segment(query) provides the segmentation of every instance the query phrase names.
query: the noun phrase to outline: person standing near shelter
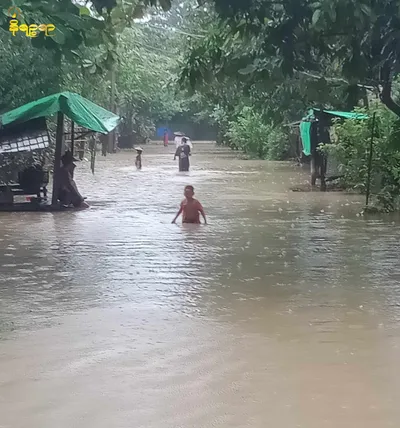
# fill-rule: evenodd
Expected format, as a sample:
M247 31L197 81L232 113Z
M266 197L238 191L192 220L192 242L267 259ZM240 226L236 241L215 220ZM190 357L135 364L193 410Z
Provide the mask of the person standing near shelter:
M74 171L76 167L74 162L77 161L73 156L71 152L67 151L61 158L62 164L60 171L60 185L58 193L58 198L62 206L70 206L72 205L77 208L88 208L89 206L79 192L74 179Z
M182 145L178 146L175 153L174 159L175 161L177 156L179 159L179 171L182 172L186 171L185 172L189 171L190 164L189 159L190 154L191 156L191 151L190 147L187 143L187 140L184 136L182 139Z

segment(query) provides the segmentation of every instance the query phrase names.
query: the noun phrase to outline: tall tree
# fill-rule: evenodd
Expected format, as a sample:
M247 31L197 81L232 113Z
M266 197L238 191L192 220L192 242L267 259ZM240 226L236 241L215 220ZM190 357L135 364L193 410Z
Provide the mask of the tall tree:
M261 35L263 40L261 53L264 57L276 59L276 64L285 75L292 76L297 72L315 72L326 75L326 61L338 64L341 77L347 80L350 86L367 85L379 90L382 102L399 116L400 108L392 99L392 86L394 75L399 71L399 44L397 35L400 28L399 8L400 0L356 0L352 1L342 0L286 0L282 1L254 0L243 2L239 0L210 0L222 23L226 24L227 30L232 34L244 38ZM252 62L253 67L259 70L259 64Z

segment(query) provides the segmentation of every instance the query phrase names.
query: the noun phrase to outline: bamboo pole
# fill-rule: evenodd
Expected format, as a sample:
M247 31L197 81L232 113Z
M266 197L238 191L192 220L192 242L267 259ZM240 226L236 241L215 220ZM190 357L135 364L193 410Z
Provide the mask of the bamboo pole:
M73 157L74 153L74 144L75 140L74 129L74 125L75 125L74 121L71 121L71 152Z
M112 67L110 79L111 81L111 86L110 107L110 111L114 113L115 113L115 101L116 79L116 74L115 63ZM115 131L111 131L108 135L109 135L108 150L109 153L113 153L115 149Z
M373 150L373 146L374 136L375 126L376 112L373 113L372 124L371 135L370 142L370 146L368 164L367 180L366 193L366 206L368 206L369 202L370 194L371 174L372 166Z
M55 155L53 173L53 180L52 201L52 205L57 206L60 175L61 161L62 151L64 132L64 115L62 112L58 112L57 122L56 137Z

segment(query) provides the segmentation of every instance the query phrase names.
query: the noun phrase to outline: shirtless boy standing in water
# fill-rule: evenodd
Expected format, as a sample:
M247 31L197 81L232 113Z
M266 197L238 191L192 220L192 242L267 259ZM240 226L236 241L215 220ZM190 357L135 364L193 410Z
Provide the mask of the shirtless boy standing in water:
M181 213L183 217L183 223L200 224L200 213L202 216L206 225L207 222L204 210L200 202L194 198L194 190L193 186L189 185L185 187L184 192L185 199L181 203L180 209L172 222L174 224L178 218Z

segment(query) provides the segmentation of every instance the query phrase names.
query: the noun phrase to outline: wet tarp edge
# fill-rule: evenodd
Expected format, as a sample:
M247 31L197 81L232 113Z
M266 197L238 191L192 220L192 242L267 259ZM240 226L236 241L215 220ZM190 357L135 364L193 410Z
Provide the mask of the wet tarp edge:
M1 124L5 126L13 123L24 122L41 117L51 116L59 112L63 113L69 118L79 125L90 130L104 134L111 132L120 123L120 117L85 98L76 93L66 92L62 92L42 98L24 105L1 115L0 120Z
M323 112L334 116L341 117L349 119L368 119L369 116L365 114L361 113L351 112L335 111L323 110Z
M310 134L311 126L312 121L315 120L314 111L322 111L319 109L310 109L307 115L300 123L300 134L302 142L303 148L303 152L305 156L311 156L311 138ZM340 117L348 119L358 119L356 120L364 119L368 119L369 116L365 114L352 112L333 111L327 110L322 110L323 113L329 114L333 116Z

